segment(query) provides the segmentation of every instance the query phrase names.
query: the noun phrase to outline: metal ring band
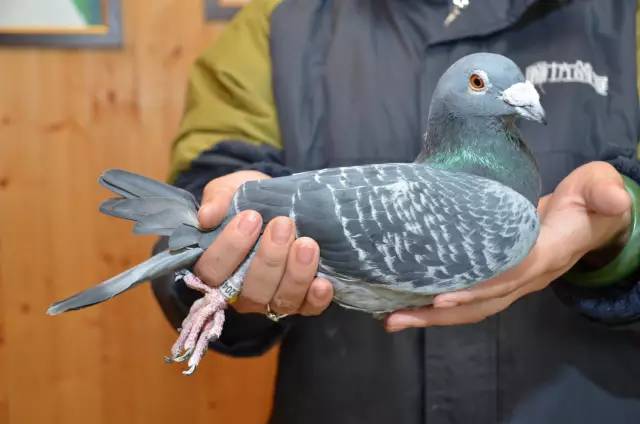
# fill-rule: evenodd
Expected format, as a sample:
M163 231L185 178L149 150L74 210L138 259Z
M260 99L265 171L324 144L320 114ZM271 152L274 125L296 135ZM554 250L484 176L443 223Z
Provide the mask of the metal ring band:
M280 319L284 318L290 314L278 314L272 311L269 303L266 306L266 311L265 316L272 321L276 323L279 322Z
M234 286L230 279L227 279L223 284L219 286L219 290L222 295L227 299L228 303L234 303L237 299L240 293L240 289Z

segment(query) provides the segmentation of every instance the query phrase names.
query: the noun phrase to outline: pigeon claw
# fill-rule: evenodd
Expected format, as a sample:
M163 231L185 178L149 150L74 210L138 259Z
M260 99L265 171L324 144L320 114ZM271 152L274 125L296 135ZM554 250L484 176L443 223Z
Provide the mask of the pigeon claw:
M210 343L220 337L224 323L225 315L224 311L227 306L227 299L218 289L209 287L189 271L182 271L176 274L181 275L187 286L193 289L205 293L203 297L194 302L187 316L182 323L178 338L172 347L170 356L165 357L166 363L176 363L188 361L188 368L182 373L189 376L195 372Z
M183 375L185 375L189 376L193 374L196 370L197 368L197 364L193 364L187 369L183 371L182 372Z
M185 349L182 353L177 355L165 356L165 362L170 363L180 363L190 359L194 351L194 347L189 349Z

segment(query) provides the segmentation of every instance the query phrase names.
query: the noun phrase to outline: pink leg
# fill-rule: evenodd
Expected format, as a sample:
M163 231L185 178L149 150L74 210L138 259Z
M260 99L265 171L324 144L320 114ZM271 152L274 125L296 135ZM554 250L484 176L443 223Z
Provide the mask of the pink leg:
M183 373L189 375L194 372L207 349L209 342L217 339L221 334L224 322L224 311L227 306L227 300L217 288L211 288L205 284L193 274L185 271L182 276L186 285L191 288L204 293L204 296L193 304L188 315L183 321L179 336L171 349L171 356L164 359L168 362L181 362L189 358L189 369Z
M193 324L188 336L184 343L184 349L190 351L194 348L199 337L203 332L206 324L218 310L218 306L215 302L210 302L204 307L198 311L197 315L194 316L193 320Z
M168 363L177 362L182 362L187 359L190 354L188 351L183 351L184 344L193 327L194 319L203 308L205 298L204 297L195 301L190 309L189 313L182 323L180 328L178 329L179 333L179 337L171 348L171 357L165 357L165 361Z
M204 283L197 277L193 273L188 273L182 278L187 286L202 293L206 293L211 292L212 288Z
M183 374L190 375L195 371L210 342L216 340L220 337L223 327L225 319L225 315L223 310L219 310L209 319L195 346L193 353L188 362L189 368L188 370L183 371Z

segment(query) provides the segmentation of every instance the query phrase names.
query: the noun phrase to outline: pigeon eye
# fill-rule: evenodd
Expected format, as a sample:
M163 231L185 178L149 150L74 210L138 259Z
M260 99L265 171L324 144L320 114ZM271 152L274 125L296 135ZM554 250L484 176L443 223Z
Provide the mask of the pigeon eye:
M476 91L481 91L485 89L486 85L484 79L479 75L480 74L474 73L470 75L469 80L469 86L471 90Z

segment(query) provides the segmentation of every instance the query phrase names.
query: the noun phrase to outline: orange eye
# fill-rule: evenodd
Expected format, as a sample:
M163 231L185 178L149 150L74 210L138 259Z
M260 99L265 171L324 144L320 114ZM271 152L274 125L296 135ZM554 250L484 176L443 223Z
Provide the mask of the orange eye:
M477 91L481 91L485 89L485 82L481 76L476 73L473 73L469 78L469 86L472 90Z

